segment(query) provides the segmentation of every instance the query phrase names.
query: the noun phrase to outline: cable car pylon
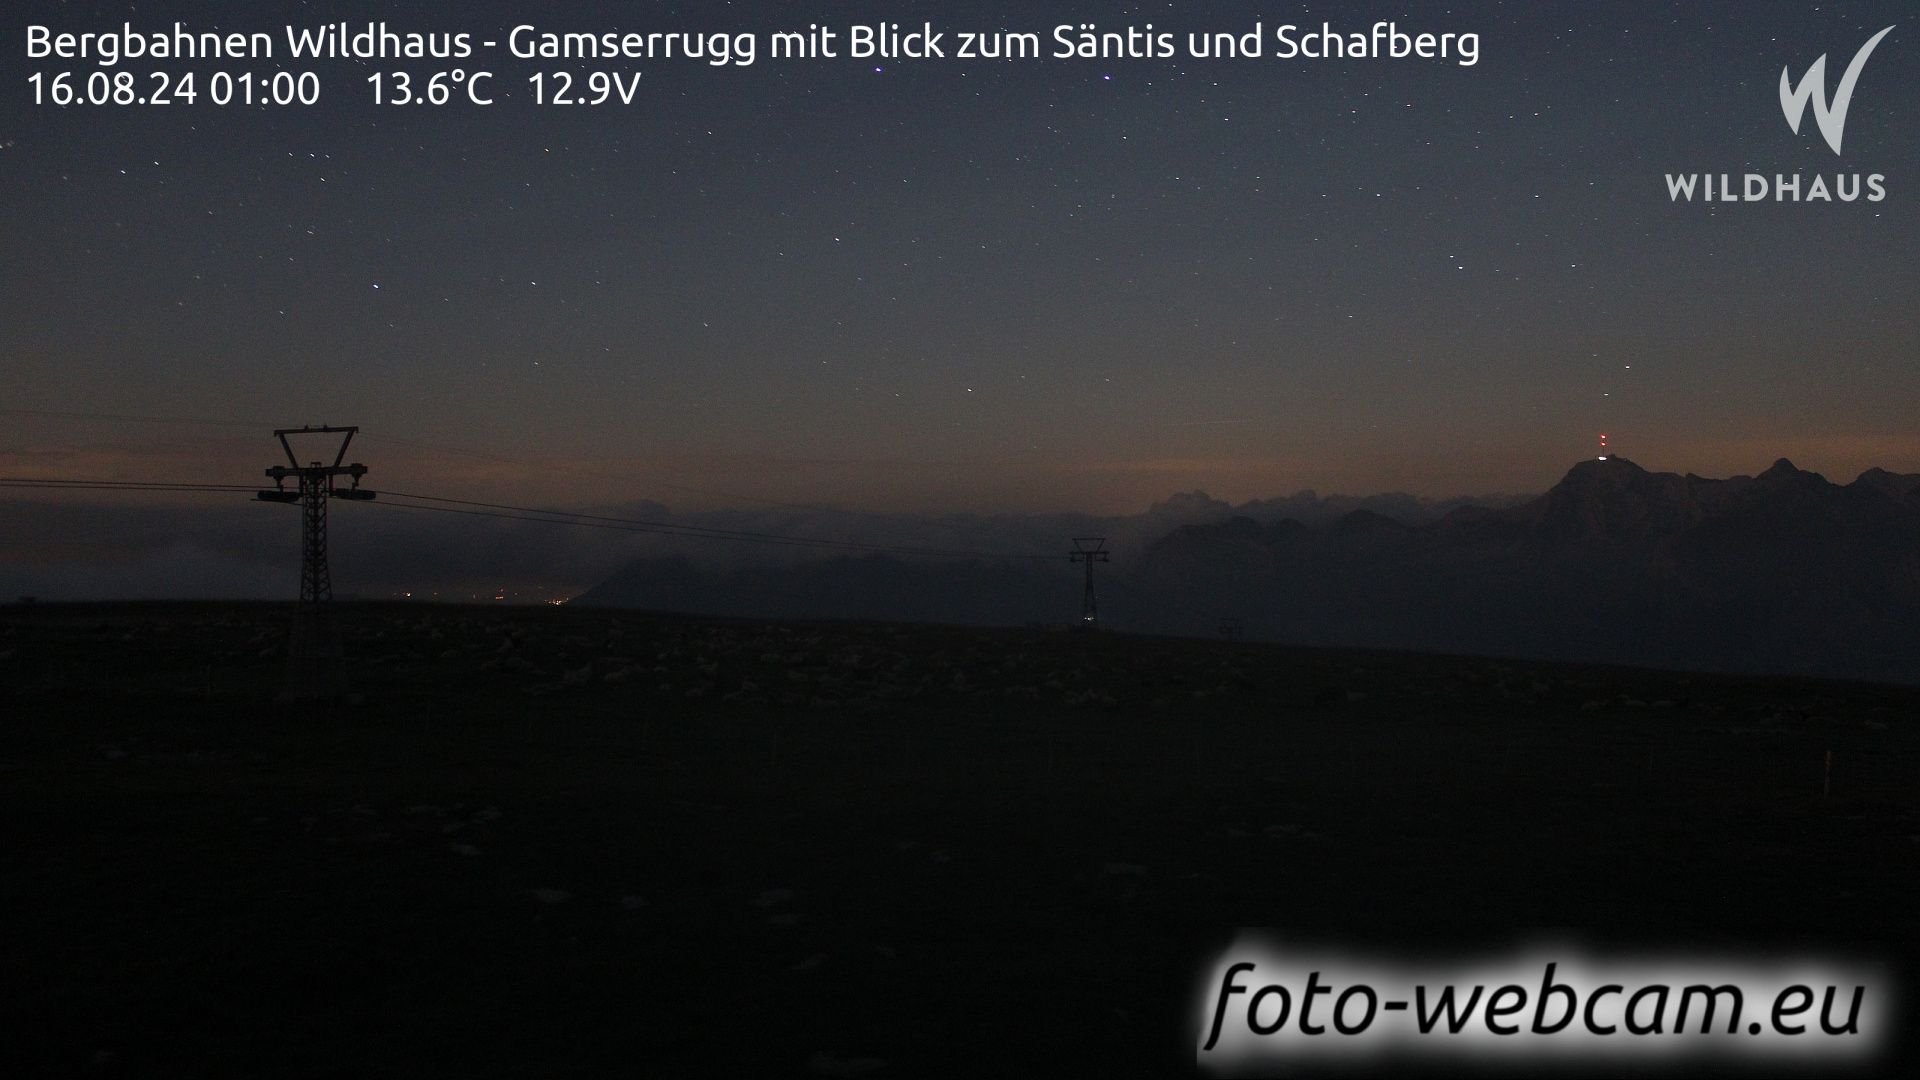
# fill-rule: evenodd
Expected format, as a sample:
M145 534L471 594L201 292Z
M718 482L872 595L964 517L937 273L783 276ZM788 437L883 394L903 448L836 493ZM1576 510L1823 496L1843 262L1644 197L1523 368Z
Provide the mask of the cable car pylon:
M302 548L299 598L289 639L288 686L281 699L290 702L308 701L331 702L342 697L340 663L342 649L331 606L333 592L328 557L328 503L335 498L357 501L373 500L374 492L358 488L368 469L363 463L346 463L346 452L358 427L308 426L274 430L289 463L264 470L276 487L255 492L259 501L301 505L303 513ZM292 436L341 435L331 465L316 459L302 466L293 446ZM287 481L295 481L296 489L288 490Z

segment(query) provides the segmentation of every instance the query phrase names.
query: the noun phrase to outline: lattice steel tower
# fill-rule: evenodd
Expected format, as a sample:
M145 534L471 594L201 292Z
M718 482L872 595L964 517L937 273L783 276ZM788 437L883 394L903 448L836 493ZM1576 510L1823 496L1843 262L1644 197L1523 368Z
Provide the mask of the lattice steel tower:
M1085 564L1085 581L1081 625L1087 629L1097 626L1097 608L1094 584L1094 563L1099 562L1110 562L1110 553L1104 549L1105 537L1079 537L1071 539L1075 549L1068 554L1071 562Z
M256 492L260 501L302 505L303 525L299 604L289 646L290 672L289 695L296 698L331 699L339 690L335 663L341 651L329 613L332 589L328 557L328 503L335 498L362 501L374 499L374 492L359 490L358 483L368 470L362 463L345 464L346 451L358 427L306 427L275 431L290 464L266 468L265 475L276 482L275 489ZM331 464L316 460L301 466L289 436L336 435L342 436ZM296 481L296 490L286 490L287 480Z

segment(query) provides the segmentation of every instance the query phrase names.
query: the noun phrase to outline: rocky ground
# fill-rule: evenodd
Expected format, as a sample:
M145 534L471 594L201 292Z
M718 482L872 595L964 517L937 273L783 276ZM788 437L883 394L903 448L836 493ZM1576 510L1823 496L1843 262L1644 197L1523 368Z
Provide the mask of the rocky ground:
M1920 879L1920 690L1052 631L724 621L567 609L341 605L350 704L274 705L285 684L287 609L261 605L14 606L0 610L0 812L9 860L0 884L0 948L15 1075L1059 1075L1067 1068L1137 1076L1191 1070L1198 975L1242 925L1365 951L1496 948L1548 931L1627 950L1818 948L1906 963L1920 942L1911 896Z

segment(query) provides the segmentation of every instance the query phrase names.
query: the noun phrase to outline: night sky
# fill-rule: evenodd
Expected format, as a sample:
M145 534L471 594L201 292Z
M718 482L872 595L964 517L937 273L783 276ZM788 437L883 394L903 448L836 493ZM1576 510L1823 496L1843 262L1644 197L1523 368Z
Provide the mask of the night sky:
M13 473L251 481L273 458L271 426L359 423L376 485L556 501L724 502L715 492L894 511L1133 511L1183 489L1239 501L1302 489L1442 495L1544 490L1609 431L1619 452L1649 467L1716 475L1758 471L1781 454L1843 480L1869 465L1920 472L1920 129L1920 21L1911 2L1313 4L523 4L453 4L434 17L420 4L12 4L0 30L0 370L6 374L0 460ZM163 29L174 21L282 35L283 24L385 18L398 30L721 30L892 20L1048 32L1060 21L1240 32L1256 21L1479 33L1477 65L1438 60L774 61L718 69L696 61L469 61L495 71L495 106L376 107L363 80L375 69L435 70L436 62L277 61L323 74L323 102L314 108L34 108L25 75L87 65L26 60L22 27ZM1706 206L1668 201L1665 172L1885 173L1884 203ZM1869 35L1896 24L1863 71L1838 158L1808 122L1789 131L1775 87L1827 52L1829 86ZM633 106L537 109L525 99L528 73L593 67L644 73ZM137 424L33 413L135 416Z

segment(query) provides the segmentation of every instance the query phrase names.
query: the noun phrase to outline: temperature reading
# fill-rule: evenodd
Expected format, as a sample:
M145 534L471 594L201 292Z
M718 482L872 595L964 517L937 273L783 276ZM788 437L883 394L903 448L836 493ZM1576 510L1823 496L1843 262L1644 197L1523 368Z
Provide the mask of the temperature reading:
M494 102L483 87L493 74L486 71L467 72L463 69L453 69L436 73L419 81L406 71L375 73L365 80L373 86L374 104L395 105L446 105L457 97L475 105L490 105Z

